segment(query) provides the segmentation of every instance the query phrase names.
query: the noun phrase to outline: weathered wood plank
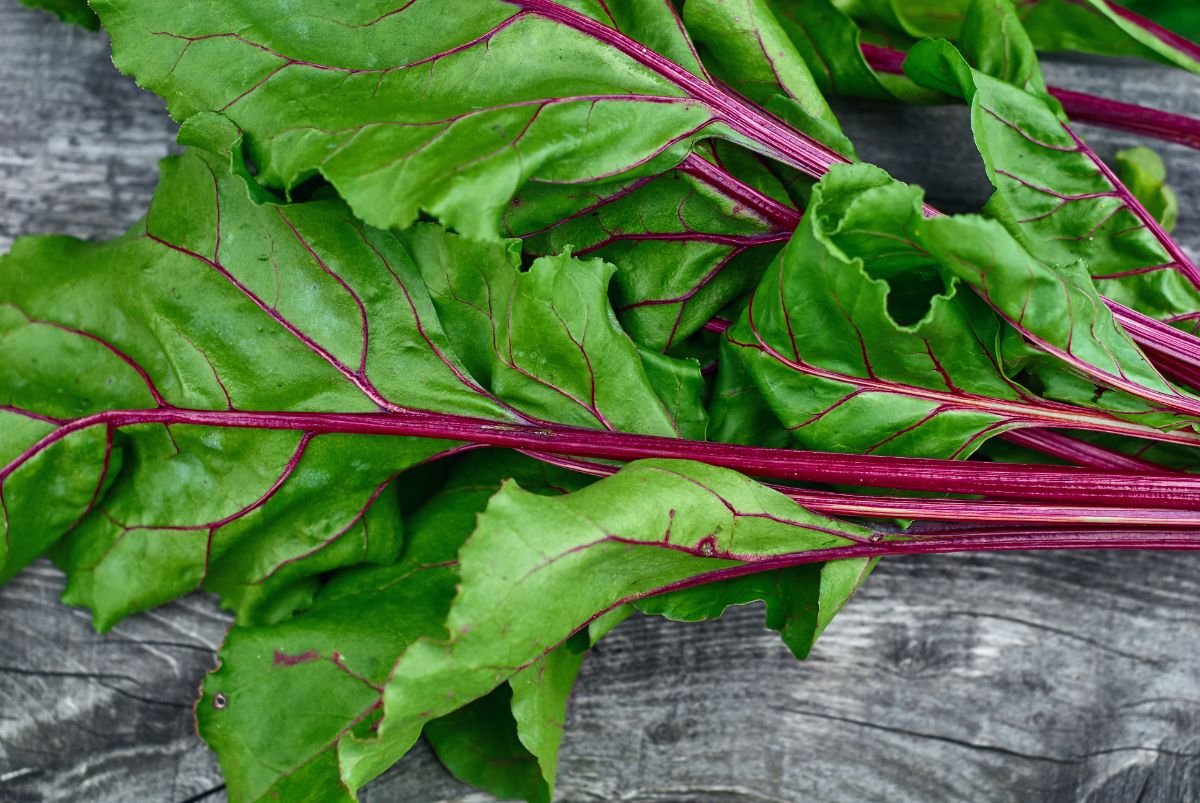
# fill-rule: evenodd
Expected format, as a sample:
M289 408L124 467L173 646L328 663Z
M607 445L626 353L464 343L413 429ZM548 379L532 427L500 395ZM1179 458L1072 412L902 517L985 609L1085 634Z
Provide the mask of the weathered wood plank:
M1095 553L898 558L883 565L806 663L795 663L752 606L701 626L634 618L609 637L587 662L572 704L561 768L560 798L565 801L988 800L1172 801L1200 799L1200 555ZM198 595L128 621L104 637L92 633L85 613L58 604L62 576L42 561L0 591L0 801L222 801L219 768L193 731L189 704L229 621L208 598ZM7 0L0 3L0 250L21 233L56 231L91 237L112 236L142 215L155 179L155 161L170 149L174 131L159 102L114 73L103 38L66 28ZM930 187L930 200L950 210L973 208L986 197L981 168L967 141L962 109L919 110L855 104L840 109L863 157ZM1054 63L1050 76L1063 84L1200 115L1197 79L1158 68L1129 64L1101 70L1085 63ZM447 776L427 749L421 747L363 793L366 801L486 801ZM1180 146L1161 149L1184 202L1180 237L1194 252L1200 238L1200 158ZM1119 134L1087 131L1102 154L1134 141Z

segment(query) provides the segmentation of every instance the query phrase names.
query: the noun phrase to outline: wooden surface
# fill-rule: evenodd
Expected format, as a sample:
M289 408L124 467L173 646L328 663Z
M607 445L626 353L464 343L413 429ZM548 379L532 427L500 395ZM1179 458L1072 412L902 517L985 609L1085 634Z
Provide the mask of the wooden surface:
M572 701L560 772L561 801L1197 801L1200 795L1200 555L1077 553L906 558L887 561L829 630L809 662L795 663L774 634L763 631L758 606L736 610L717 623L683 625L642 618L625 623L588 659ZM193 732L190 703L229 622L209 597L198 595L127 621L105 636L94 635L84 612L60 605L61 574L41 561L0 591L0 801L223 801L217 762ZM111 68L105 38L66 28L9 0L0 2L0 251L18 234L55 231L90 237L112 236L143 214L155 179L155 161L172 147L173 127L157 102ZM839 109L863 156L929 187L932 202L949 209L967 209L986 198L982 172L968 142L964 110L850 106ZM1050 78L1064 84L1200 116L1200 79L1144 65L1105 66L1074 62L1050 64ZM362 794L365 801L486 801L449 777L423 745ZM1200 244L1200 154L1165 146L1171 175L1184 200L1180 238L1195 251ZM1132 139L1084 129L1103 154Z

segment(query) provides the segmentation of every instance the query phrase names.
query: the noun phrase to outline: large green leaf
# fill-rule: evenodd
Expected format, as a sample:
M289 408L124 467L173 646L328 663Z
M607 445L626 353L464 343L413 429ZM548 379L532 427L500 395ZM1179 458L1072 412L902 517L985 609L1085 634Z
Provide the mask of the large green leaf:
M209 117L185 128L188 142L226 143L221 154L197 149L164 162L163 178L145 222L116 242L92 244L61 238L26 238L0 261L0 334L9 357L0 367L1 412L11 424L2 431L5 532L0 578L9 576L68 533L54 555L68 573L67 601L92 607L99 628L201 585L216 592L246 621L271 621L306 603L319 573L361 561L391 563L401 544L391 483L398 472L456 446L447 441L322 434L291 426L270 431L244 418L250 412L336 414L411 410L466 414L498 421L554 421L667 435L703 434L698 365L657 356L649 369L606 305L608 265L561 258L541 260L522 273L515 250L503 243L471 244L429 227L402 237L363 227L338 200L283 205L248 193L255 188L230 171L229 123ZM421 272L468 284L482 270L496 281L494 301L504 313L498 337L476 340L446 334ZM462 314L447 310L455 327L465 326Z
M104 0L99 6L113 32L116 63L164 97L177 120L206 109L226 115L244 131L258 182L290 190L318 172L332 182L358 216L371 223L404 228L423 210L472 237L493 239L500 233L530 238L530 254L561 253L568 245L618 264L615 301L637 341L662 350L682 340L757 278L772 254L752 246L780 241L780 226L742 192L726 192L737 180L705 181L684 165L667 179L651 179L685 159L713 159L706 148L688 154L700 137L726 137L810 170L842 158L709 82L670 3L654 0L611 2L463 0L449 16L427 0L397 8L381 3L355 10L355 21L329 3L311 2L303 34L274 23L293 12L259 5L252 10L230 0L183 12L169 3ZM815 87L805 95L815 114L783 97L771 110L826 142L849 149ZM761 165L738 175L760 191Z
M163 0L97 0L96 9L113 37L115 63L163 97L176 120L207 110L224 114L244 131L259 180L272 187L291 188L318 172L332 182L358 216L374 225L406 227L424 210L469 236L495 238L510 201L529 183L584 185L656 174L679 163L701 137L728 137L797 164L838 162L838 157L706 81L669 2L633 0L608 4L591 0L458 0L451 15L439 3L420 0L399 6L379 0L349 9L333 2L310 0L302 12L286 0L246 4L230 0L181 5Z
M343 782L356 789L405 753L427 721L457 709L485 695L614 606L680 585L724 578L725 570L750 571L758 560L803 561L807 551L868 540L870 532L811 514L777 493L726 470L679 461L641 461L581 491L559 497L540 497L509 483L490 502L474 534L460 552L461 589L447 620L449 640L423 639L409 647L397 663L385 691L382 718L373 736L342 741L339 753ZM840 607L856 587L868 561L856 558L822 572L819 604L830 612Z
M281 624L232 628L219 654L220 666L207 677L196 713L201 734L219 756L231 800L255 800L291 789L309 789L331 798L340 788L336 758L340 742L350 734L366 735L378 719L382 688L397 657L420 636L446 638L445 620L458 580L456 554L475 526L475 519L504 480L515 477L530 493L556 494L583 486L585 479L508 453L486 453L468 457L447 483L409 521L402 558L393 566L340 571L320 592L310 609ZM547 665L515 674L508 689L478 706L460 710L456 718L430 722L430 738L439 755L461 778L502 796L544 801L551 791L562 713L581 656L558 650L546 657ZM489 765L485 758L503 752L506 762Z
M1200 272L1106 165L1067 128L1051 106L1017 87L972 68L952 46L942 41L926 41L915 46L904 67L918 83L965 97L970 104L973 133L989 177L998 192L989 207L1046 263L1066 266L1082 260L1106 297L1159 319L1200 309Z
M798 443L808 448L850 452L949 457L966 457L986 438L1015 427L1036 426L1134 432L1150 437L1196 442L1193 433L1154 430L1102 413L1089 414L1040 399L1006 375L998 351L1003 334L1014 330L1071 370L1145 395L1195 404L1166 384L1119 328L1084 276L1068 277L1035 261L998 223L975 217L926 219L919 190L895 182L876 167L858 165L835 168L813 191L813 201L797 233L760 284L746 310L727 336L770 407ZM1173 415L1168 430L1179 424Z

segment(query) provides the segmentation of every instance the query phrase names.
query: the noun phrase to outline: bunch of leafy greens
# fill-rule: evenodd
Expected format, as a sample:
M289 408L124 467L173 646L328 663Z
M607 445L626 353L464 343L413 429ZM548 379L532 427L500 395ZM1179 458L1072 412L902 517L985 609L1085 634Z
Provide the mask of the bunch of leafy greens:
M219 755L232 799L345 799L401 757L422 733L454 774L499 796L550 800L569 693L588 648L634 611L692 622L756 600L789 649L801 658L882 556L923 552L1082 548L1200 549L1200 429L1200 271L1168 234L1179 212L1160 159L1144 147L1120 153L1114 171L1069 126L1076 117L1200 146L1198 122L1046 86L1035 49L1143 56L1197 72L1197 46L1105 0L916 2L856 0L472 0L375 3L95 0L87 5L26 1L110 31L117 65L167 101L184 151L163 161L159 187L142 222L110 243L27 236L0 260L1 581L46 553L67 573L66 603L88 607L98 629L202 587L237 617L196 708L201 734ZM912 102L964 101L994 195L980 215L942 216L913 188L858 160L825 98L831 93Z

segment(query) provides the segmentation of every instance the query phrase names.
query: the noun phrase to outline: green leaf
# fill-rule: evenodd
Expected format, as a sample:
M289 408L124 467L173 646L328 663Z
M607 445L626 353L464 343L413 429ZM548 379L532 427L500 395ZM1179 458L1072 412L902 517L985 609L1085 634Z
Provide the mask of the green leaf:
M779 494L727 470L678 461L640 461L579 492L555 498L532 495L509 482L491 501L474 534L460 552L461 590L447 621L450 640L424 639L412 645L399 660L385 692L384 715L374 736L341 742L340 757L344 783L354 789L384 770L408 749L425 723L482 697L614 606L685 584L723 578L722 570L752 569L758 560L803 561L805 551L852 543L870 536L867 531L810 514ZM831 595L819 601L832 610L844 602L835 595L854 590L845 577L863 572L866 559L855 559L856 568L831 584Z
M564 256L537 259L527 272L520 271L516 243L503 247L447 235L438 227L424 224L400 235L421 271L441 321L464 365L499 397L531 417L580 426L678 436L683 434L672 412L658 396L658 391L685 405L689 394L697 399L701 383L698 364L654 356L655 379L670 375L674 381L663 385L653 382L636 346L621 329L608 302L608 284L616 268L600 259L579 260Z
M728 607L762 600L766 604L766 626L779 632L784 642L799 660L807 657L816 639L832 617L860 585L875 562L852 561L818 565L812 564L756 574L646 598L637 603L638 610L676 621L691 622L719 618Z
M767 0L691 0L685 7L685 20L689 31L703 47L705 62L714 66L717 78L797 130L803 131L848 158L856 158L853 145L843 132L804 59Z
M777 18L768 0L689 0L684 7L684 20L690 33L704 49L705 62L721 80L758 105L764 105L779 93L791 100L810 117L839 132L839 125L803 59Z
M1039 50L1048 51L1076 50L1082 52L1116 56L1133 56L1163 62L1200 75L1200 46L1146 25L1143 21L1129 15L1118 4L1101 0L1043 0L1024 8L1023 21Z
M859 97L877 100L899 100L910 103L929 103L938 101L940 95L917 87L905 77L876 71L869 65L861 49L863 33L858 24L830 0L772 0L771 5L779 22L797 51L806 62L813 77L823 93L847 97Z
M424 211L471 237L496 239L509 202L530 182L581 185L656 174L679 163L700 137L719 136L744 142L757 123L740 118L757 114L705 82L671 5L657 0L563 4L542 0L460 0L451 15L434 2L400 7L379 2L351 10L332 4L294 21L287 0L272 0L249 7L233 0L186 6L164 1L96 0L96 8L114 39L114 62L167 101L169 112L179 121L203 111L221 112L246 133L248 152L264 185L290 190L317 172L330 181L359 217L375 226L406 227Z
M551 796L537 760L520 741L512 714L513 691L510 685L503 684L485 696L443 717L428 723L423 733L442 763L454 776L471 785L488 791L503 800L520 799L536 803L549 802Z
M90 31L99 31L100 22L96 15L89 6L86 0L20 0L23 4L31 8L40 8L53 14L64 22L78 25Z
M746 445L786 448L791 440L788 431L781 425L737 355L737 347L722 339L718 364L718 371L709 407L711 440Z
M961 34L960 46L963 54L976 69L988 75L1011 84L1039 97L1061 116L1061 105L1048 93L1034 46L1020 20L1012 0L970 0Z
M458 580L456 553L474 528L476 517L505 478L515 477L532 493L560 493L586 485L587 479L507 452L486 452L468 457L448 481L418 512L409 517L403 554L394 566L342 570L318 593L310 609L278 625L232 627L219 654L220 667L207 677L196 713L201 734L219 757L232 800L256 800L293 787L330 794L341 787L336 760L339 743L353 733L364 735L377 720L383 686L398 655L421 636L446 637L445 620ZM485 777L466 768L459 776L496 794L509 795L516 789L546 790L552 787L556 747L554 711L560 718L580 656L550 657L547 672L513 678L512 715L486 708L493 730L474 728L452 747L443 738L450 723L431 723L431 739L443 759L464 749L496 750L509 743L522 762L497 768ZM537 759L518 742L511 744L518 734L535 748ZM481 710L461 714L481 726ZM529 717L530 710L546 715L541 720Z
M9 463L0 473L6 505L3 574L6 578L69 531L54 557L69 573L65 601L90 606L101 630L133 611L152 607L201 585L220 594L245 619L273 620L307 601L315 574L350 563L393 561L401 538L390 483L395 474L452 446L446 441L408 439L374 443L358 437L150 424L117 429L103 420L106 411L177 408L221 410L271 409L368 411L379 408L346 377L355 375L335 354L351 359L364 338L357 310L333 280L322 286L320 268L302 245L347 229L341 205L286 210L253 206L237 179L216 183L204 158L193 155L166 161L163 186L151 211L153 237L164 235L187 254L137 231L112 243L90 244L62 238L25 238L0 263L4 344L10 355L0 372L7 418L22 417L25 425L5 429L8 458L41 435L51 446ZM222 253L217 254L214 188L221 194L224 212ZM377 324L403 326L395 313L382 310ZM286 327L307 326L315 339L305 342ZM272 254L283 281L293 280L296 293L276 284ZM436 394L437 369L427 364L431 392ZM214 255L232 272L225 276L209 263ZM250 297L278 299L265 310Z
M11 357L0 366L0 414L17 424L5 427L0 446L9 462L0 472L5 508L1 577L9 576L60 539L53 555L69 576L65 600L92 608L98 628L201 586L219 594L244 622L276 621L309 602L319 574L359 562L391 563L401 546L393 482L398 473L457 446L446 440L310 432L243 421L245 413L371 413L412 410L480 416L486 419L617 427L661 435L702 432L699 365L656 356L649 372L605 301L610 266L562 257L540 261L523 274L511 245L471 243L428 226L401 237L362 226L339 200L280 205L230 171L236 152L227 120L209 116L184 128L190 143L226 141L221 154L196 149L168 160L146 221L122 239L95 245L62 238L25 238L0 263L0 336ZM498 328L470 330L467 304L431 299L421 273L480 289L479 271L495 282Z
M582 653L571 651L564 645L514 675L508 682L513 691L511 709L521 742L528 751L537 758L542 778L547 788L547 799L552 798L557 767L558 754L566 722L566 710L569 698L584 657ZM592 644L606 633L597 630L591 639Z
M1178 201L1175 193L1166 182L1166 169L1161 157L1154 151L1142 145L1116 152L1115 159L1117 173L1121 180L1163 227L1168 232L1173 230L1178 218Z
M1108 0L1040 0L1018 5L1019 16L1038 51L1074 51L1113 56L1133 56L1157 61L1200 73L1200 51L1195 44L1149 25ZM869 22L902 31L913 37L941 37L956 41L960 37L971 0L836 0L850 14Z
M970 104L973 134L991 182L998 190L989 207L1042 261L1059 267L1083 261L1105 297L1158 319L1200 308L1200 293L1190 277L1200 281L1200 275L1188 257L1163 234L1160 238L1150 227L1158 225L1096 155L1067 128L1049 105L1016 87L971 68L962 56L947 42L927 41L914 46L904 67L917 83L965 97Z
M586 214L574 214L569 206L562 209L562 221L524 238L524 248L534 255L560 253L574 246L578 255L596 255L617 266L613 289L613 302L624 325L634 339L652 349L666 350L695 332L732 299L754 285L786 236L752 209L704 181L677 170L656 178L624 184L610 195L594 195ZM537 225L522 213L532 208L531 220L540 220L545 208L545 193L522 194L521 203L505 219L511 233L518 236ZM782 187L760 167L757 172L761 182L786 199Z
M1138 432L1147 437L1195 441L1195 435L1144 428L1111 415L1066 409L1037 397L1006 375L998 352L1002 336L1012 327L1069 368L1154 399L1193 403L1164 383L1111 318L1085 277L1068 278L1036 261L998 223L975 217L927 219L923 214L920 190L897 183L876 167L857 165L834 168L814 189L812 203L795 236L762 281L728 338L769 406L800 446L821 450L935 457L966 457L985 439L1017 426L1036 426ZM1181 423L1176 415L1167 430Z
M1176 0L1126 0L1121 4L1126 8L1150 19L1158 24L1194 41L1200 38L1200 10L1185 3L1180 3Z

